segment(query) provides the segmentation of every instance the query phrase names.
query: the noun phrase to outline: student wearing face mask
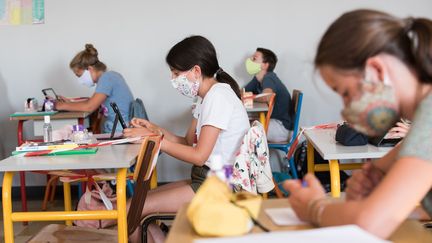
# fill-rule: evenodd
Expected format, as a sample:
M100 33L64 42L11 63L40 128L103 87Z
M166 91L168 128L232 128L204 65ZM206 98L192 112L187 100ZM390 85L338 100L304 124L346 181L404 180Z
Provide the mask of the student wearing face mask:
M129 106L133 100L133 96L127 84L122 75L114 71L107 71L106 65L98 59L98 53L92 44L86 44L85 49L77 54L71 61L69 66L77 77L77 82L90 88L96 86L95 92L88 100L79 102L71 102L66 98L62 97L64 102L60 101L56 102L56 110L93 112L102 105L105 117L105 121L103 125L102 131L106 133L111 132L115 118L115 114L110 105L111 101L117 103L124 120L129 123ZM117 130L121 131L121 126L117 126Z
M432 216L432 131L432 21L425 18L411 18L401 19L382 12L370 10L356 10L344 14L331 24L320 41L315 59L315 65L327 85L338 93L343 99L345 107L341 114L356 129L370 136L385 134L400 118L408 119L413 122L404 140L384 157L373 162L365 164L362 170L356 171L348 182L347 201L330 202L326 199L325 192L316 177L308 173L305 178L307 186L302 186L301 181L290 181L285 183L285 188L290 191L289 203L301 219L319 226L326 226L350 224L356 224L379 237L388 238L416 207L420 201L423 210Z
M272 142L281 142L288 141L290 137L290 133L293 129L293 118L291 100L290 94L286 87L281 81L274 71L277 61L277 56L270 50L263 48L257 48L253 56L247 59L245 64L247 72L251 75L253 75L253 79L245 86L245 91L252 92L255 94L267 93L269 94L274 93L276 94L275 98L274 107L269 124L267 136L268 140ZM258 102L268 102L269 95L255 99Z
M191 180L173 182L159 187L149 192L142 214L143 218L150 213L161 212L175 212L185 203L190 201L206 177L214 156L220 156L223 162L234 162L236 152L240 147L242 139L250 127L246 111L241 101L239 87L235 80L219 66L215 49L208 39L201 36L191 36L178 43L171 49L166 57L172 76L171 84L181 94L190 98L199 96L202 100L201 104L195 110L195 115L191 117L192 121L185 136L178 136L161 127L146 120L133 118L131 122L134 128L124 129L124 136L148 135L157 129L164 134L161 150L169 155L192 165ZM140 232L135 232L133 241Z

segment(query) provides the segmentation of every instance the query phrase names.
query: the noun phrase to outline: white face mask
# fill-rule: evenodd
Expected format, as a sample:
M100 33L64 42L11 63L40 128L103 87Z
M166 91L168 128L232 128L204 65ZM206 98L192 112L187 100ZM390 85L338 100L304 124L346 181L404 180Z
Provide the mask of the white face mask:
M95 85L91 76L90 72L88 70L84 70L83 74L79 77L78 78L78 82L81 84L86 86L90 88L94 86Z
M193 82L188 80L186 76L186 74L181 74L183 75L180 75L174 79L171 80L171 82L174 88L176 89L182 94L188 97L193 98L197 96L198 95L199 85L200 85L199 82Z

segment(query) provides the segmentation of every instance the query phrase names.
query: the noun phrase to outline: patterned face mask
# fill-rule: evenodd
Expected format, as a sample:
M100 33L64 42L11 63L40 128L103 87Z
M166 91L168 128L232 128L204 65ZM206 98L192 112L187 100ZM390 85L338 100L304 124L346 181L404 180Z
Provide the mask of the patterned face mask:
M399 120L399 109L394 89L392 86L386 85L380 82L376 83L368 82L363 82L361 87L362 93L361 97L359 99L351 101L342 111L342 115L353 127L355 129L371 137L379 136L383 136Z
M198 82L193 82L188 80L186 76L187 73L185 74L180 75L174 79L171 80L171 82L174 88L176 89L182 94L188 97L193 98L197 96L198 94L199 87L200 83Z

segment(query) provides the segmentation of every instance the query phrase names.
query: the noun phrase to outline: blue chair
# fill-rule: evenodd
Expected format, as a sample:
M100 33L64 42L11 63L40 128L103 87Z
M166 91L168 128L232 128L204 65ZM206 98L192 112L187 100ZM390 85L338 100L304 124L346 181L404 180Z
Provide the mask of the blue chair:
M268 143L269 149L277 149L282 151L286 154L287 154L296 137L298 133L299 127L299 123L301 111L302 104L303 94L300 90L293 90L292 99L292 103L294 110L294 124L293 133L291 139L286 143ZM293 159L292 157L289 161L289 165L291 174L294 179L298 179L298 175L296 167Z

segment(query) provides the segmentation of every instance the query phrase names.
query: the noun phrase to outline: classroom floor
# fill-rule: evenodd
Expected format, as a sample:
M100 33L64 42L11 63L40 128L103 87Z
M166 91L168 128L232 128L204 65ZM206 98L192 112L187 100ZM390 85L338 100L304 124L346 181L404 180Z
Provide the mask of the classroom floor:
M20 222L14 223L14 228L15 242L18 243L26 242L41 229L45 226L49 224L55 223L59 223L63 224L65 221L57 222L42 222L30 222L26 227ZM47 211L57 211L64 210L64 205L62 200L55 200L54 203L49 203ZM33 201L28 201L28 205L29 211L41 211L42 201L40 200L31 200ZM3 218L3 214L1 206L0 208L0 243L4 243ZM18 211L21 207L21 201L13 201L13 208Z

